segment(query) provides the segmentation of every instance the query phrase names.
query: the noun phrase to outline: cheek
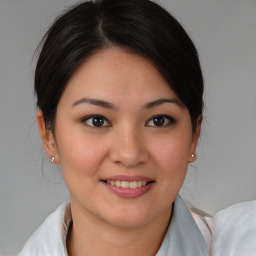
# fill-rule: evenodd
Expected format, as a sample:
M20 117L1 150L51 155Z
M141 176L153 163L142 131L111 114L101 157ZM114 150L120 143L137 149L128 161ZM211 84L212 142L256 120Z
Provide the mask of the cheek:
M186 173L190 151L191 139L189 136L171 136L167 140L166 137L154 143L154 149L152 154L156 164L159 166L159 169L162 173L164 177L172 178L177 177L184 177Z
M106 154L106 146L103 142L96 140L92 137L84 134L80 132L76 132L68 133L66 132L64 137L59 133L61 139L58 143L58 150L62 168L64 174L66 173L74 174L82 176L91 175L96 172L98 168L103 160Z
M62 140L59 144L59 154L63 176L66 184L73 198L77 198L78 200L85 197L85 190L87 195L95 194L96 185L101 177L100 168L104 159L106 152L106 146L98 141L94 139L79 135L79 133L73 133L77 135L68 136L71 138L65 137L61 136Z

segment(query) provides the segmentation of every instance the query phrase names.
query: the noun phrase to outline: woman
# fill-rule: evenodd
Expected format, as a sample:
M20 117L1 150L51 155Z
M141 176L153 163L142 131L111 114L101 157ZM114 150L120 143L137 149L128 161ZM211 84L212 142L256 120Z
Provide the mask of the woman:
M169 14L156 4L148 0L100 0L84 2L72 8L57 19L46 34L35 72L35 88L39 110L37 116L39 129L46 153L53 164L60 164L66 184L70 192L70 204L60 206L43 224L27 242L20 255L158 255L208 255L205 241L190 212L178 194L184 180L188 165L196 160L196 148L201 126L203 105L203 79L196 49L181 25Z

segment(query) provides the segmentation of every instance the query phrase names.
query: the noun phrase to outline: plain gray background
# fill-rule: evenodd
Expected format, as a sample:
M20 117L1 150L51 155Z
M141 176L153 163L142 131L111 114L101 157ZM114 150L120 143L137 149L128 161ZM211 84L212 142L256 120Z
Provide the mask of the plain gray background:
M201 209L213 214L219 210L234 203L249 200L256 199L256 117L255 113L256 105L256 0L163 0L158 2L167 8L183 25L192 38L198 48L205 79L205 118L198 153L197 163L189 167L189 172L183 191L184 197ZM69 0L0 0L0 72L1 76L0 95L0 214L0 252L12 254L17 253L34 230L43 220L50 213L61 203L68 200L68 193L61 178L61 170L51 165L44 155L35 120L35 102L33 94L33 72L35 64L33 53L47 28L60 11L76 2Z

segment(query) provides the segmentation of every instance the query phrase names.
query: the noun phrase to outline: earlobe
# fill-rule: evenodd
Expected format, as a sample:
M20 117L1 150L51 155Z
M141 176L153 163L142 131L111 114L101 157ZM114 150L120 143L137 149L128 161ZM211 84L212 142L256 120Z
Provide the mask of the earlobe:
M190 158L189 156L189 161L187 162L191 163L195 161L196 159L196 154L195 153L191 153Z
M197 119L196 123L196 127L193 135L191 146L190 156L189 159L189 163L194 162L196 159L196 149L197 145L201 130L202 116L201 114Z
M58 152L56 144L56 142L52 133L53 132L48 129L47 130L45 123L43 113L40 109L37 113L37 120L39 131L43 144L44 148L46 153L50 160L54 155L54 163L59 163L59 159Z

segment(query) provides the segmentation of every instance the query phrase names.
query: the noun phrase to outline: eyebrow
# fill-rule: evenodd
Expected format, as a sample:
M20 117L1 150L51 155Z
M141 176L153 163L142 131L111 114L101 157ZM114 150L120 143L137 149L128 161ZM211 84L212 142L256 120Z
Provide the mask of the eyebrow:
M81 98L73 103L72 106L73 107L82 104L89 104L98 106L109 109L113 110L117 110L117 107L113 104L100 99L90 98ZM150 109L154 107L158 106L165 103L172 103L177 105L183 108L184 106L181 102L175 99L163 98L156 100L145 104L143 107L145 109Z
M176 104L181 107L183 108L184 106L181 102L175 99L171 99L164 98L160 99L159 99L145 104L144 107L144 108L149 109L160 105L166 103L171 103Z
M98 106L109 109L114 110L118 109L117 108L116 106L111 103L98 99L90 98L84 98L80 99L76 101L72 104L72 107L76 106L80 104L84 104L84 103Z

